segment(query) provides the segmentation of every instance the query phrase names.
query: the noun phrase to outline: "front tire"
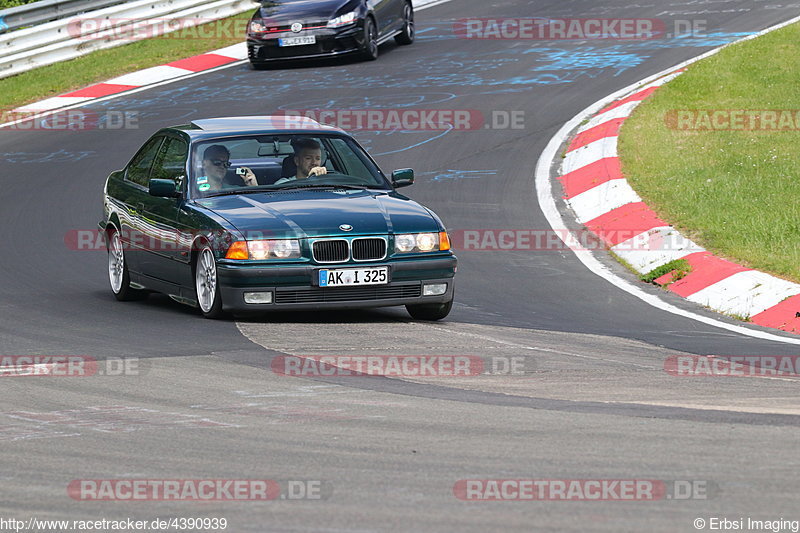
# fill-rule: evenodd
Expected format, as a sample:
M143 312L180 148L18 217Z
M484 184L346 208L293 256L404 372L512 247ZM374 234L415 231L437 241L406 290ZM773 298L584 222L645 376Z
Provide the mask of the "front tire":
M216 260L210 247L207 245L202 248L197 257L195 268L195 285L198 305L203 316L210 319L220 318L223 314L222 309L222 299L217 276Z
M394 38L396 42L401 45L409 45L413 43L415 38L415 32L414 13L410 2L406 2L403 11L403 31Z
M364 40L361 51L361 55L364 60L373 61L377 59L379 54L378 43L378 32L374 20L370 17L365 19L363 39Z
M453 300L440 304L429 304L409 305L405 306L409 314L416 320L435 321L441 320L448 316L452 308Z
M110 229L108 235L108 267L109 279L112 291L115 297L118 301L131 301L140 299L146 296L146 292L132 288L130 282L130 277L125 257L124 248L119 232L115 229Z

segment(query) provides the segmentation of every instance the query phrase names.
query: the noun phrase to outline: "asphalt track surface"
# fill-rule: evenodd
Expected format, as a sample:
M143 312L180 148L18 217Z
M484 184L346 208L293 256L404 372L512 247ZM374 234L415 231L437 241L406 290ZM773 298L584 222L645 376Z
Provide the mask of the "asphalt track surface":
M456 132L361 132L356 135L386 170L413 166L419 178L407 194L435 210L451 229L548 229L532 190L534 167L544 146L563 123L599 98L707 50L796 16L795 4L735 1L617 2L484 2L458 0L418 13L418 41L411 48L385 44L378 62L329 61L259 72L236 66L92 106L98 110L138 111L138 129L72 132L0 132L1 177L0 224L6 239L0 263L0 353L141 358L139 375L65 379L9 378L0 387L0 440L2 444L0 517L85 519L226 516L230 531L693 531L694 518L800 519L796 504L798 427L797 382L790 379L680 379L663 372L664 359L673 354L797 354L797 347L743 336L654 309L587 271L569 251L461 251L454 312L442 323L413 323L402 309L273 315L240 321L209 321L163 296L126 304L115 302L107 286L104 253L68 250L63 239L69 230L94 228L101 215L102 183L109 172L122 166L156 128L205 116L267 114L283 109L346 108L478 109L485 116L523 110L524 128ZM270 372L271 359L282 354L433 354L524 357L524 376L476 376L470 379L290 378ZM324 500L216 503L168 502L79 502L65 491L71 480L89 478L320 480L330 491ZM456 481L473 478L700 480L712 487L708 499L647 502L461 502L452 493ZM465 17L535 17L702 19L709 36L644 42L467 40L454 37L452 21ZM676 306L724 319L664 294Z

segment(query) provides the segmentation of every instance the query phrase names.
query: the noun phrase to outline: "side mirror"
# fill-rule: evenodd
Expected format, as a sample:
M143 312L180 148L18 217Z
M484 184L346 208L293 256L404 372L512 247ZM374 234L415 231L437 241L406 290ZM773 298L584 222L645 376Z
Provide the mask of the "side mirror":
M409 186L414 183L414 173L413 169L401 169L393 171L392 176L392 184L395 188L399 188Z
M180 192L177 190L177 186L175 181L167 179L151 179L149 182L149 194L152 196L159 197L176 198L180 196Z

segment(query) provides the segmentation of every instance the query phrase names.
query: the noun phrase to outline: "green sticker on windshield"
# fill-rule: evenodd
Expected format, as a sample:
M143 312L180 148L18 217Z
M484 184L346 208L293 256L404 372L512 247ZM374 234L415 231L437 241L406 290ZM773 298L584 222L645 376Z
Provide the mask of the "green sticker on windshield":
M198 189L203 192L210 190L211 187L208 183L199 185Z

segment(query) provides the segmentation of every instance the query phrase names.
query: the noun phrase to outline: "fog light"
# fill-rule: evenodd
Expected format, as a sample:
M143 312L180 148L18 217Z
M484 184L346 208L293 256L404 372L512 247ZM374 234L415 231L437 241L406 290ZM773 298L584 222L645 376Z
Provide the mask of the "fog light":
M440 283L438 284L429 284L423 285L423 296L437 296L445 294L447 290L447 283Z
M244 299L245 303L250 304L268 304L272 303L273 299L273 292L244 292Z

